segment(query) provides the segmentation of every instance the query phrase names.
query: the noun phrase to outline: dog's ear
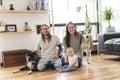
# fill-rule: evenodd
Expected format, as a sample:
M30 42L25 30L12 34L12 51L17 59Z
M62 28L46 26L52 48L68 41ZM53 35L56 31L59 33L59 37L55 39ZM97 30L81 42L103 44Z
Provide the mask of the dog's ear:
M92 27L91 27L87 29L89 30L88 31L91 33Z
M41 59L40 58L37 54L34 56L34 61L37 62Z
M80 34L83 35L84 31L79 31Z
M80 34L82 34L82 31L79 31Z

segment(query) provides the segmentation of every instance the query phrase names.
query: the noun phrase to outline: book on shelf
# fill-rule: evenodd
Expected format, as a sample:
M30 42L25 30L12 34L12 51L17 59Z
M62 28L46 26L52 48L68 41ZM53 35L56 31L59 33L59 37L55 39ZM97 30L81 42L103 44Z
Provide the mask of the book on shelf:
M48 10L49 0L36 0L34 4L35 11L36 10Z

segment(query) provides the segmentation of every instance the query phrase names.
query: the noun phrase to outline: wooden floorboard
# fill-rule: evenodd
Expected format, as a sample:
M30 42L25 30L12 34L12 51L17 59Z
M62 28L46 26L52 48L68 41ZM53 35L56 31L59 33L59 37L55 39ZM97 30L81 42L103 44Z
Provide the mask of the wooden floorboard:
M86 59L86 57L84 57L82 66L76 71L70 72L61 73L57 71L52 70L48 70L41 72L34 72L33 74L29 75L27 75L27 73L28 71L21 72L14 74L12 74L12 70L13 71L23 66L21 66L6 68L0 67L0 80L120 80L120 57L118 56L103 55L97 56L99 55L93 55L93 60L95 60L91 63L93 64L87 64Z

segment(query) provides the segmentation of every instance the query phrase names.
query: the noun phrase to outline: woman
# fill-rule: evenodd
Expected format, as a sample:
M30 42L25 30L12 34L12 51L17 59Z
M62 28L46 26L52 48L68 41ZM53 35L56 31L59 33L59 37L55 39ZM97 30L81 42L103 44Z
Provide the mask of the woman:
M66 26L66 34L64 38L63 38L64 52L63 57L64 55L64 62L62 58L63 65L67 63L68 61L66 53L66 49L69 47L72 47L74 49L75 53L76 56L77 54L78 58L78 65L80 68L81 64L81 50L80 49L81 45L81 41L82 37L80 33L76 31L76 26L71 22L69 22Z

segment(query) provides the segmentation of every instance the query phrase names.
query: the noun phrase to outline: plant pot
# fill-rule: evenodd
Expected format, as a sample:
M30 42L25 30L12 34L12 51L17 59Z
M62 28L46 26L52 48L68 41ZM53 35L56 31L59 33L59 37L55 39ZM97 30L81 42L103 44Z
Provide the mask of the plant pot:
M3 10L4 8L4 6L0 5L0 10Z
M14 10L14 7L10 7L9 10Z
M0 26L0 32L1 32L5 31L5 27L4 26Z
M106 27L106 31L107 33L110 32L116 32L115 28L113 27Z

